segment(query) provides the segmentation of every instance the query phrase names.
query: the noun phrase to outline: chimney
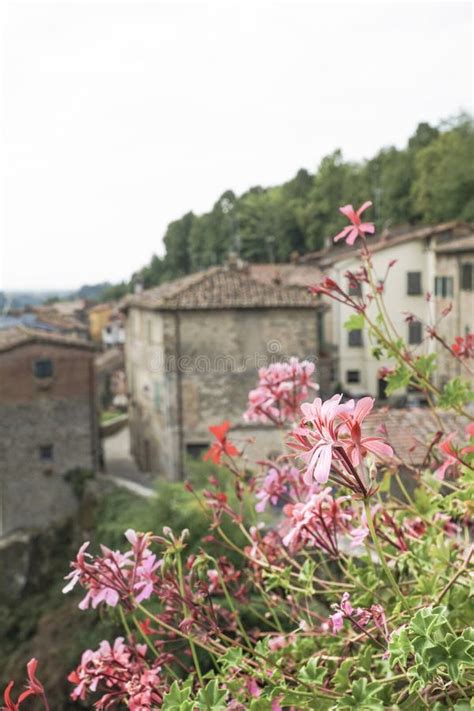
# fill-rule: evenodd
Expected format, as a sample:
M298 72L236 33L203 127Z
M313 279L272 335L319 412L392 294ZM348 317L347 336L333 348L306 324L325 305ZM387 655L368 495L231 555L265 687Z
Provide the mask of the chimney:
M138 295L142 293L143 291L143 282L141 281L136 281L134 284L134 294Z
M226 260L225 267L230 271L241 271L247 268L246 262L240 258L238 254L234 251L230 251Z

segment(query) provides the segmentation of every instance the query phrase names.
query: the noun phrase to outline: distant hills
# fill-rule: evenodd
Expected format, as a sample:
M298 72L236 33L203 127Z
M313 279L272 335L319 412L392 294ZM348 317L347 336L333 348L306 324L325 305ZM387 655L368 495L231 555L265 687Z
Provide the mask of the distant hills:
M61 300L78 299L85 299L89 301L100 301L104 292L110 290L111 286L110 282L103 282L96 284L87 284L82 286L77 290L62 290L6 291L0 292L0 311L4 311L12 309L22 309L29 306L36 306Z

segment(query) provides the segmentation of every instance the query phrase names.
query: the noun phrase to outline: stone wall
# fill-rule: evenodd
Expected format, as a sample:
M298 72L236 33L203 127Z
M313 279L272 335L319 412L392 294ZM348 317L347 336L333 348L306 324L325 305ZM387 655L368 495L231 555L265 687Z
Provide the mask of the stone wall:
M132 450L141 468L159 472L173 478L179 478L184 455L210 443L209 426L228 419L242 430L242 437L255 437L265 447L259 456L265 456L279 444L279 435L271 428L252 427L244 423L242 415L246 407L248 391L256 386L258 368L291 357L318 359L316 311L309 309L231 309L219 311L184 311L177 313L163 313L131 309L127 322L127 372L132 391L130 414Z
M91 352L48 345L29 344L0 355L0 534L4 535L18 529L44 528L73 514L78 506L70 484L64 480L64 474L75 468L96 469L98 454L98 433L94 391L94 377ZM51 379L37 380L33 374L33 365L36 358L52 358L54 371ZM51 457L45 458L42 448L52 446Z

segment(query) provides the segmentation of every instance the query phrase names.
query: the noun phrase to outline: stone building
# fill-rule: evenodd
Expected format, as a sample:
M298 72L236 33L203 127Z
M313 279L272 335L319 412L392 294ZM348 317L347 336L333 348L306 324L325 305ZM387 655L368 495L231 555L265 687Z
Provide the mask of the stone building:
M474 331L474 226L453 221L448 223L412 229L401 228L383 232L375 238L369 237L368 242L373 255L373 266L376 277L383 279L391 262L395 262L384 286L384 300L394 326L411 348L427 353L437 351L440 357L434 379L439 386L458 373L460 367L434 339L425 339L427 326L438 321L443 310L451 303L453 308L450 316L442 321L440 329L446 336L448 343L452 344L456 335L464 336ZM331 316L327 321L328 327L324 336L324 342L334 349L337 381L341 390L356 397L366 393L384 399L385 383L379 376L380 367L390 364L374 359L372 352L373 345L364 331L346 331L344 324L353 311L346 305L331 301ZM349 286L346 274L348 270L354 272L360 267L357 245L349 247L343 243L303 256L302 263L315 265L339 284ZM414 314L416 318L411 322L406 320L406 314ZM427 293L432 294L429 301L426 297Z
M122 347L112 347L95 355L95 368L97 388L97 398L99 405L102 409L107 409L111 407L127 408L127 386L125 374L124 352Z
M0 332L0 536L19 529L43 528L72 514L78 505L70 483L63 476L76 468L95 470L98 464L99 447L93 354L93 347L86 341L57 334L18 327Z
M319 361L319 335L324 308L309 294L307 286L319 280L321 275L316 268L293 265L246 265L235 262L190 275L130 297L124 307L127 314L125 352L130 398L129 410L132 451L141 469L159 472L175 479L182 477L185 455L198 456L210 443L209 426L229 418L233 426L232 436L241 442L248 437L256 437L258 456L263 457L281 448L280 434L272 427L245 423L242 416L246 406L248 392L256 385L258 367L293 356L316 360L316 379L325 381L328 368Z

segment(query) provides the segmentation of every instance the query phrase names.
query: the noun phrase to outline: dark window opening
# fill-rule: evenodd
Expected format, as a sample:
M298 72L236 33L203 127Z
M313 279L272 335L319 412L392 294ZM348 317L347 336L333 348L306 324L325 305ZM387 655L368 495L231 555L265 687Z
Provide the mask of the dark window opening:
M35 377L41 379L48 378L52 377L53 373L53 362L49 359L36 360L34 366L34 371Z
M422 295L422 285L421 276L422 278L421 272L407 272L407 295Z
M466 263L461 265L461 290L472 291L474 290L474 263Z
M360 383L360 371L358 370L348 370L346 373L346 381L349 383Z
M435 279L435 295L441 297L453 297L453 278L446 276L436 276Z
M362 295L362 286L360 282L354 279L348 279L348 292L350 296L356 296L361 297Z
M422 323L419 321L413 321L408 323L408 338L409 344L420 344L422 341Z
M355 329L348 332L348 345L351 347L361 347L363 343L362 342L362 329Z
M381 400L385 400L387 397L386 392L388 383L387 385L387 381L379 377L378 382L378 399Z
M52 461L53 459L53 445L49 444L47 445L41 445L39 448L39 452L40 460L43 461Z
M188 456L194 459L200 459L205 452L206 452L209 447L209 443L190 443L186 445L186 452Z
M325 342L324 317L322 313L318 312L316 316L317 322L317 334L319 348L323 346Z

